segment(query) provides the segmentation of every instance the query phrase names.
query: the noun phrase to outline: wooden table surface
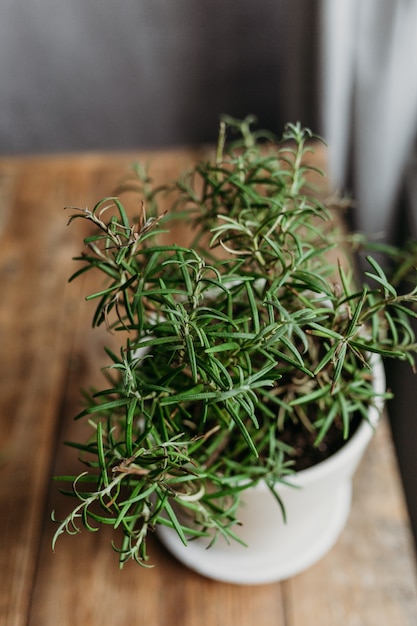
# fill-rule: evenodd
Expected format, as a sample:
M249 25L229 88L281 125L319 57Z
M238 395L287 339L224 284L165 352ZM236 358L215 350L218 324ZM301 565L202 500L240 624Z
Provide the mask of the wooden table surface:
M72 419L80 407L80 389L101 381L100 368L107 362L102 347L110 342L103 329L90 330L93 303L85 303L88 278L68 284L67 279L76 266L70 259L81 251L82 220L67 228L63 206L92 206L97 200L112 193L132 161L143 156L151 158L153 177L160 182L169 180L199 157L193 150L144 154L97 154L0 159L0 432L0 623L9 626L94 626L98 625L155 626L417 626L417 587L414 557L409 526L389 429L385 420L379 429L356 475L353 507L348 524L338 543L324 559L304 573L282 583L244 587L218 583L199 576L178 563L154 539L150 552L156 567L148 571L131 562L120 572L107 530L94 534L83 532L75 537L61 537L53 554L50 547L54 526L50 519L51 509L56 509L58 517L68 510L68 501L60 495L51 476L79 470L75 452L62 443L81 435L83 426Z

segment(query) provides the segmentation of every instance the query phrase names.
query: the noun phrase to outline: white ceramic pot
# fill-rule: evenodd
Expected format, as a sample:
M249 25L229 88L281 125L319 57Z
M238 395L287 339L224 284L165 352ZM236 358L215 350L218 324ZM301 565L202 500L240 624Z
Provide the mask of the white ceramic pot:
M379 407L370 407L369 422L363 422L353 436L342 449L320 464L299 472L290 477L292 486L280 485L277 489L285 505L287 520L285 524L279 507L266 485L262 482L242 493L242 505L236 515L243 525L236 530L248 547L235 542L228 544L222 538L207 550L207 539L192 540L185 547L174 530L164 526L158 527L158 536L176 558L192 569L208 577L221 581L239 584L261 584L283 580L304 570L317 561L331 549L344 527L350 511L351 501L352 477L371 439L382 408L382 400ZM385 375L381 360L373 358L374 389L379 393L385 392Z

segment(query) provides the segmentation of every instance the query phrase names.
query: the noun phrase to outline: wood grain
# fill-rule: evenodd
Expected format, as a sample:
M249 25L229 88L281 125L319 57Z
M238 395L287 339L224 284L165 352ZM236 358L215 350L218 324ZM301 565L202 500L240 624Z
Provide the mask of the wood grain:
M304 573L280 584L242 587L218 583L199 576L175 561L154 539L151 543L152 570L143 570L131 562L120 572L108 531L61 538L53 555L50 547L54 527L49 517L52 509L63 515L69 503L60 496L51 476L79 469L75 453L62 442L80 436L85 426L72 420L80 406L80 388L101 382L100 368L107 363L103 348L112 338L101 329L90 331L92 304L85 302L90 277L68 285L67 279L75 268L71 258L81 250L82 222L67 228L63 206L90 206L113 191L134 159L144 156L153 162L152 172L157 182L169 181L203 153L185 150L147 154L99 154L0 159L0 282L2 293L0 308L0 537L0 623L13 626L132 624L182 626L219 626L237 624L241 626L336 626L415 626L417 622L417 582L408 521L390 434L386 420L378 431L355 480L355 496L350 520L336 547L321 562Z

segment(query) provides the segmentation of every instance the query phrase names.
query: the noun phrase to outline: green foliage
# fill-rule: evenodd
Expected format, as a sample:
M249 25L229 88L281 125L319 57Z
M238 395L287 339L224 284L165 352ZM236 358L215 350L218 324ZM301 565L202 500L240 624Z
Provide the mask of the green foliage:
M334 263L334 252L356 248L359 240L344 238L307 181L311 170L306 159L311 148L311 133L297 125L288 125L281 143L251 129L250 120L239 122L228 118L222 121L215 160L201 163L167 189L153 189L147 173L139 166L134 169L145 209L135 223L127 214L119 197L102 199L93 209L76 209L70 219L90 220L96 231L85 239L86 249L77 259L82 264L72 279L92 269L105 279L87 299L97 302L92 326L106 325L111 332L120 336L120 354L109 351L108 387L90 396L85 410L78 416L91 422L93 436L89 442L71 444L81 452L87 470L78 476L58 477L71 485L66 493L76 499L75 508L57 528L53 544L62 532L76 533L82 525L91 531L106 523L120 533L121 543L114 544L122 565L128 558L147 565L147 535L158 523L174 527L185 543L188 537L207 535L213 543L219 535L236 540L236 509L241 491L263 479L272 488L294 471L292 446L285 435L298 423L320 444L333 424L339 424L347 439L354 416L365 415L375 396L367 360L369 353L408 360L413 367L417 344L409 323L417 297L416 286L401 294L396 279L413 268L412 255L398 256L402 264L391 278L374 258L368 257L367 284L357 286L349 262ZM176 219L192 225L194 239L190 247L161 243L158 235ZM166 215L158 213L159 194L170 193L172 210ZM227 135L236 133L237 139L229 144Z

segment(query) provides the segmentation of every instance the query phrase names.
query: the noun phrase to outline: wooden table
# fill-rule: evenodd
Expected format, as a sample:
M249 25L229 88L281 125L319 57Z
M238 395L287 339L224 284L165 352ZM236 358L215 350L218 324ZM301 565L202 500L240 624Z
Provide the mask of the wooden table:
M89 206L112 191L127 171L127 166L139 156L152 157L154 179L166 182L199 157L195 150L146 154L105 154L0 159L0 354L0 408L1 428L0 451L0 623L9 626L93 626L97 625L192 626L415 626L417 622L417 590L415 566L408 520L387 421L380 427L356 477L354 502L349 522L336 547L322 561L304 573L282 583L245 587L217 583L195 574L176 562L155 540L150 547L155 568L147 571L130 562L121 572L107 532L60 538L54 555L50 549L54 527L49 517L53 508L62 516L69 502L60 496L51 476L79 469L75 453L61 442L75 438L83 426L72 421L80 406L79 390L101 379L100 368L106 361L102 346L109 341L102 330L90 331L91 305L83 301L89 286L84 282L66 283L75 266L70 259L81 251L81 219L67 229L64 205Z

